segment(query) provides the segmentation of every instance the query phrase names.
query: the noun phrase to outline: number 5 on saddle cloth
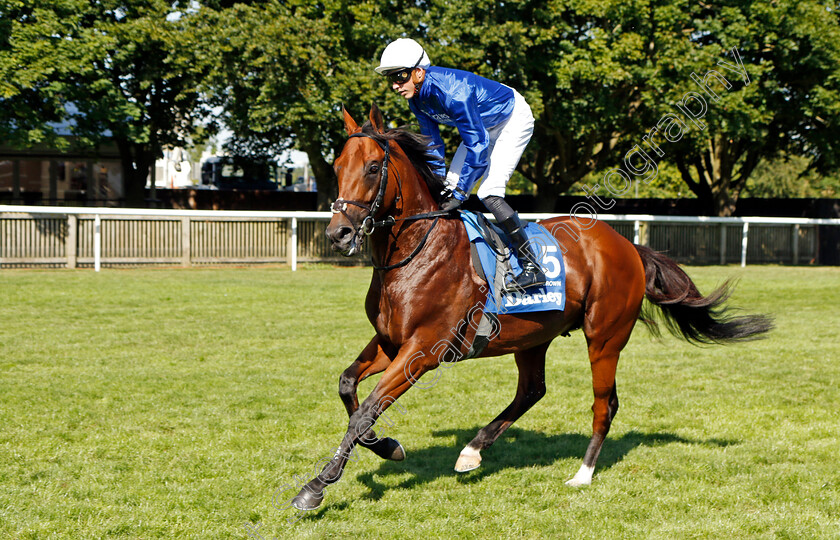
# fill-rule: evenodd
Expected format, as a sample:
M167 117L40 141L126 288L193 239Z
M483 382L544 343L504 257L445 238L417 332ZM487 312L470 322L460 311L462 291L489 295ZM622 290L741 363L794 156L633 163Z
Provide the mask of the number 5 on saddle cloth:
M504 290L505 276L509 273L518 274L521 270L517 258L511 256L511 251L507 241L501 230L486 219L482 214L463 210L459 212L471 242L473 265L480 276L487 281L489 289L488 296L484 309L485 313L506 314L554 310L563 310L565 306L565 268L560 248L555 238L541 225L531 222L527 224L525 231L530 243L540 255L539 263L547 279L545 286L510 292Z

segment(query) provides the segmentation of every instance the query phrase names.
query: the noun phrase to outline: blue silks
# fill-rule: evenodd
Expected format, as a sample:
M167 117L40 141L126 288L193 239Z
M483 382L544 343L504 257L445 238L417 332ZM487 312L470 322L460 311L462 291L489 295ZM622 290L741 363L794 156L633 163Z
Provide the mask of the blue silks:
M487 169L490 139L487 128L499 125L509 119L514 107L514 93L511 88L502 84L465 71L430 65L426 70L425 78L418 92L409 102L409 107L418 120L422 134L431 137L430 152L439 158L433 164L438 175L444 177L446 173L444 144L439 131L439 124L456 127L467 151L457 188L468 194ZM456 194L462 201L466 198Z

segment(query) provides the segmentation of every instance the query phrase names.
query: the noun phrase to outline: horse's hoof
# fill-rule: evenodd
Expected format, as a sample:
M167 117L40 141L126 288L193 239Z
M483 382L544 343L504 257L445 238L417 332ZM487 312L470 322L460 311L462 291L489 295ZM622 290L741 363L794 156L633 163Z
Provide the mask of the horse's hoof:
M571 479L565 482L565 484L571 487L581 487L591 485L591 481L589 482L585 482L581 480L574 478Z
M571 487L579 487L591 485L592 478L594 470L594 467L588 467L583 465L573 478L565 482L565 484Z
M479 451L469 448L465 448L460 454L455 466L455 471L461 473L467 472L478 468L481 463L481 457Z
M405 459L405 451L401 444L396 440L388 437L377 440L374 444L365 446L382 459L397 461L401 461Z
M388 443L389 445L388 450L389 448L388 454L385 459L396 461L400 461L404 460L406 456L404 448L397 440L391 438L387 438Z
M311 492L305 488L303 488L298 495L293 498L292 502L292 506L298 510L303 511L309 511L318 508L321 504L324 498L323 491L317 494Z

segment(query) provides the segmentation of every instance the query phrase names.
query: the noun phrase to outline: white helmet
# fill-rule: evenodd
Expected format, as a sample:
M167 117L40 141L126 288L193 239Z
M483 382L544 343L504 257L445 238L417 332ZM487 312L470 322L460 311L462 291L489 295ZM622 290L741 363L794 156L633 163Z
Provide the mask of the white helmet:
M391 71L409 68L421 68L426 69L432 64L423 47L413 39L405 38L401 38L392 42L386 47L381 56L380 65L374 70L379 74L386 74Z

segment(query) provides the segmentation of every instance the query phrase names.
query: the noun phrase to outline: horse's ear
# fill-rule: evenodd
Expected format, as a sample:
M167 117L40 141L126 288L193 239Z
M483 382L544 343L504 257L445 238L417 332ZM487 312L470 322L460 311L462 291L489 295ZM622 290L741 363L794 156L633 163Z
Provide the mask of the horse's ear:
M351 135L361 130L360 129L354 119L350 115L346 109L342 104L342 110L344 119L345 129L348 135Z
M375 130L379 133L384 133L384 119L382 114L380 110L376 104L372 102L372 106L369 117L371 123Z

